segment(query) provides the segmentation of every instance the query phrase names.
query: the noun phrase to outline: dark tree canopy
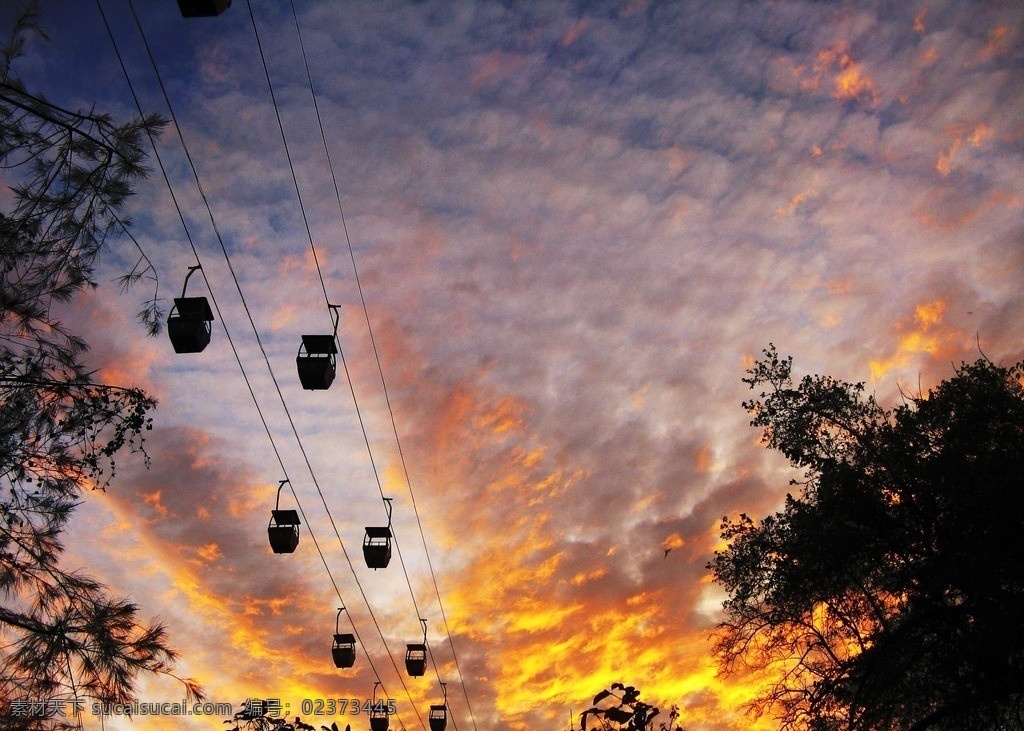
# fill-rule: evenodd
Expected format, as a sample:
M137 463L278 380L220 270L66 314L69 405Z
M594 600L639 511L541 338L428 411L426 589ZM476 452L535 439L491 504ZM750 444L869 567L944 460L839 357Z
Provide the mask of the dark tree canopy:
M762 672L769 681L751 707L754 714L776 713L783 729L971 729L1019 729L1024 727L1024 630L1024 396L1022 363L1008 368L983 360L961 366L949 380L889 411L879 406L862 385L811 375L793 385L790 359L780 359L772 346L744 380L761 394L743 405L754 415L751 424L764 429L764 441L806 472L798 497L788 495L783 510L756 523L745 515L721 525L727 545L708 566L729 595L714 649L726 673L745 665Z
M0 212L0 727L7 729L51 729L77 726L76 719L59 717L59 706L41 716L24 704L91 699L107 703L132 701L136 676L141 672L169 672L174 656L160 624L140 625L135 604L109 597L106 588L83 572L66 570L61 564L63 532L84 490L105 487L114 473L114 457L123 450L141 451L153 401L141 390L94 382L82 359L87 344L56 317L60 307L85 288L94 286L95 259L112 238L129 230L124 205L144 171L146 134L158 132L162 122L156 116L120 124L96 112L70 112L27 90L11 66L23 50L26 36L39 30L34 6L29 4L0 53L0 184L10 189L10 205ZM142 277L148 266L143 256L124 283ZM156 319L155 294L143 317ZM186 680L190 694L198 689Z

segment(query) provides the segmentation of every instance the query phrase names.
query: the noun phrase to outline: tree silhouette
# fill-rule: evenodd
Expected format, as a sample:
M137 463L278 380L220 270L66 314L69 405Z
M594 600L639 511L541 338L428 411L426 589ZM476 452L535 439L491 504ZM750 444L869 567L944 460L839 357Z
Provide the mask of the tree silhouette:
M81 359L87 344L56 318L57 304L68 302L86 287L94 287L94 263L101 249L130 223L122 211L136 181L145 175L143 143L146 133L158 133L163 121L156 115L119 125L103 114L68 111L27 90L12 69L29 33L41 33L35 3L22 12L0 54L0 181L13 191L12 209L0 212L0 727L7 729L50 729L78 727L61 702L87 698L106 703L131 702L138 672L169 673L174 657L161 624L139 625L135 604L110 598L104 586L89 576L61 567L62 534L85 489L105 487L115 473L115 456L123 450L142 452L154 401L140 390L93 382ZM142 255L137 266L122 279L123 286L151 274ZM141 313L153 331L159 317L155 295ZM184 680L189 696L198 697L198 687Z
M744 514L737 520L722 519L722 535L729 543L708 566L729 595L714 649L726 673L746 664L770 680L750 708L756 715L775 712L783 729L1022 729L1021 694L1024 689L1024 634L1019 629L1024 610L1024 393L1021 363L1006 369L983 359L962 367L933 390L886 411L862 387L825 376L804 377L794 388L791 358L782 360L770 346L744 380L761 395L745 403L769 448L777 449L805 473L799 496L788 495L783 510L756 523Z
M239 711L235 713L231 719L226 720L222 723L230 726L230 731L316 731L316 727L302 721L301 717L296 716L292 721L288 721L286 716L275 716L270 713L267 701L256 699L249 699L242 703ZM321 725L322 731L340 731L336 722L332 722L331 727ZM351 727L346 725L346 731L351 731Z
M686 731L676 724L679 715L678 706L672 706L666 721L662 721L655 727L655 718L660 715L660 709L639 700L640 692L633 686L626 686L621 683L613 683L609 689L603 690L594 697L592 707L580 714L581 731L587 731L589 721L591 730L596 728L602 731L652 731L656 728L660 731Z

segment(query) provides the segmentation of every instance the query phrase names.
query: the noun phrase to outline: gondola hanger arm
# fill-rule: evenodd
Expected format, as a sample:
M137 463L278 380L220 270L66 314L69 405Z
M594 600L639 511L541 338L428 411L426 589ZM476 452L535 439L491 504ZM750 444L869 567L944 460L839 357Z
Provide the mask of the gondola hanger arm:
M290 484L290 481L287 479L283 479L285 480L280 481L279 487L277 492L277 496L275 506L275 510L278 510L280 507L280 497L281 491L285 484Z
M185 299L187 287L189 279L196 270L201 270L202 268L201 264L196 264L188 268L188 273L185 278L183 285L182 293L181 297Z
M340 319L340 305L328 304L327 306L331 313L333 325L333 334L336 340Z

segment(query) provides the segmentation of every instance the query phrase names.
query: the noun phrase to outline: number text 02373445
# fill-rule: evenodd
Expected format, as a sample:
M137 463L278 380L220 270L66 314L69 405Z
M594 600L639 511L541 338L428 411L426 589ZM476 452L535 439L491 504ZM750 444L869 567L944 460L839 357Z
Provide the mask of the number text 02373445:
M306 715L324 715L328 716L341 715L358 715L362 713L369 714L373 711L382 711L386 709L389 714L396 714L396 705L394 699L372 701L355 698L350 699L342 698L334 699L328 698L326 699L302 699L301 704L301 714Z

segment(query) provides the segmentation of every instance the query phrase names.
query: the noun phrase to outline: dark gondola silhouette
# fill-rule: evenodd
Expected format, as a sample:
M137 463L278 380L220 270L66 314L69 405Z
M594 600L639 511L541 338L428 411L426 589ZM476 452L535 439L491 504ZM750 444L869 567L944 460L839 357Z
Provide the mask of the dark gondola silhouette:
M221 14L231 6L231 0L178 0L179 9L183 18L206 17L215 17Z
M418 677L423 676L425 672L427 652L427 619L420 618L424 634L423 643L407 644L407 651L405 661L407 672L412 677Z
M446 683L442 682L440 683L443 695L443 700L442 704L430 706L428 720L430 731L445 731L447 720Z
M392 553L392 538L391 519L392 513L391 498L384 498L385 505L388 517L388 526L366 526L365 531L363 549L364 558L368 567L374 569L386 568L390 561Z
M297 511L292 509L279 510L280 496L281 490L288 480L281 480L277 494L277 502L268 526L268 535L270 544L274 553L293 553L298 544L300 519Z
M202 266L196 265L190 267L185 279L181 297L176 298L167 319L167 329L169 338L176 353L193 353L202 352L211 341L211 323L215 317L205 296L186 297L188 281L192 274Z
M376 692L377 688L381 683L375 680L372 697L372 703L369 716L371 731L388 731L389 721L389 709L387 703L384 702L378 703L376 699Z
M354 635L350 633L340 633L340 617L345 608L339 608L336 620L336 630L332 647L332 655L333 661L336 667L341 669L353 667L356 655L356 641Z
M329 335L322 334L302 335L296 362L299 379L303 388L307 390L325 390L330 387L336 376L336 356L339 351L336 340L339 317L337 305L329 305L334 323L334 332Z

